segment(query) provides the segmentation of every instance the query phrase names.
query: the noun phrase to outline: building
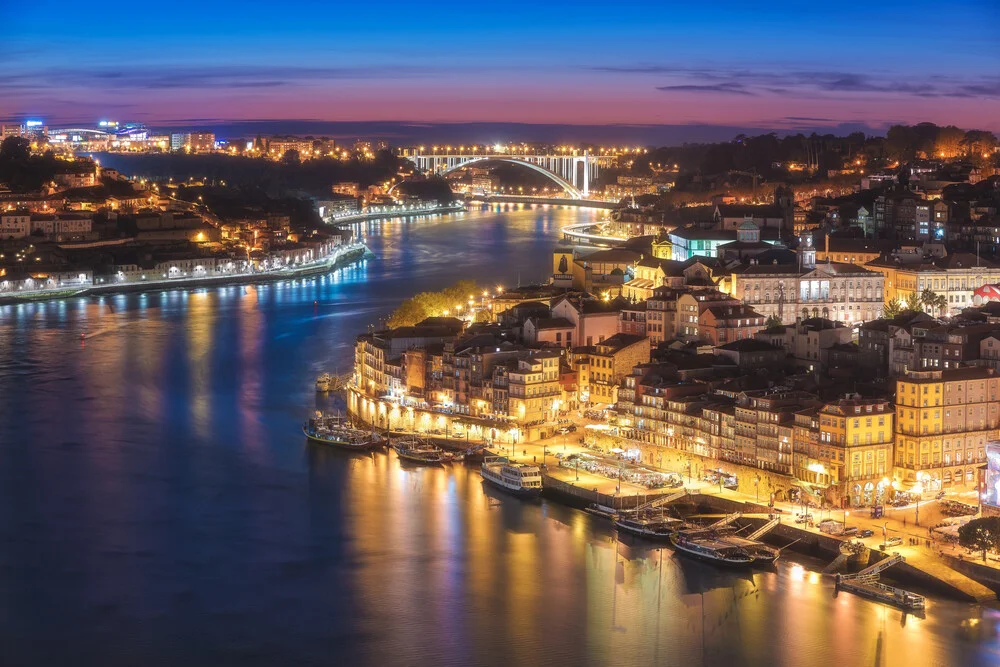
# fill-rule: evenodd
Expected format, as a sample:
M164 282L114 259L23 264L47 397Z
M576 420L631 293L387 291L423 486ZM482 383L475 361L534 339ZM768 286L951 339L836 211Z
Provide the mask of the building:
M574 335L577 327L570 321L561 317L530 317L524 322L523 331L523 336L526 342L548 344L560 347L572 347L574 343Z
M893 319L880 318L871 322L867 322L860 327L858 343L861 354L872 360L876 367L880 376L895 376L917 368L914 363L912 330L915 325L923 323L937 324L937 320L923 312L905 311Z
M770 228L780 231L785 223L785 210L777 204L770 205L717 204L713 212L713 219L718 229L727 230L735 230L748 221L761 229Z
M634 264L642 258L640 253L629 250L612 248L598 251L576 258L571 265L572 284L574 288L594 293L610 291L615 295L620 294L625 283L632 278Z
M630 304L622 298L604 300L577 294L558 297L553 301L551 312L553 318L562 318L572 323L575 328L572 337L575 345L589 346L600 343L618 333L621 310Z
M573 349L580 394L580 402L589 402L597 404L615 404L618 399L618 386L627 375L631 374L636 366L650 362L650 342L648 338L636 335L619 333L595 345L580 347Z
M840 321L852 325L876 319L882 315L884 277L881 273L850 264L835 262L816 263L810 238L798 249L799 264L764 264L753 260L734 269L724 288L731 295L751 307L766 318L774 316L785 322L816 317Z
M895 477L902 486L918 492L957 488L975 489L976 468L986 462L985 451L986 443L997 438L1000 421L1000 379L992 368L967 367L951 369L910 371L896 381L896 412Z
M911 367L915 370L958 368L980 358L980 342L1000 328L1000 324L977 324L971 325L957 324L938 324L933 321L929 323L914 325L912 331L913 358Z
M944 297L947 306L941 311L926 305L925 310L933 315L953 314L975 304L974 297L977 289L1000 281L1000 264L977 256L971 253L958 252L942 257L927 257L922 254L916 254L911 258L883 257L865 264L867 268L884 275L885 299L887 303L895 299L902 303L918 298L927 290Z
M561 352L557 350L534 351L527 357L518 360L516 369L509 370L508 379L509 402L508 416L522 425L526 425L556 419L559 412L562 389L560 382L560 368Z
M730 359L738 367L744 371L755 369L781 368L786 355L784 351L756 338L744 338L714 347L715 355Z
M737 397L735 408L734 437L731 443L723 442L720 458L745 465L790 476L793 468L793 426L795 413L817 403L816 397L805 392L780 389L741 392Z
M708 305L698 314L698 335L700 339L709 343L714 346L723 345L730 342L747 338L751 338L764 327L765 318L751 307L738 303L734 304ZM701 303L713 304L709 301Z
M792 357L812 371L827 368L829 351L837 346L849 343L852 339L852 329L841 323L822 318L809 318L792 324L773 327L756 333L756 338L783 349L787 355Z
M289 151L296 151L301 159L307 159L313 156L314 151L313 146L313 140L300 139L295 137L273 137L268 140L268 154L275 159L280 159ZM338 192L335 188L333 192Z
M819 426L817 461L819 465L814 468L830 486L827 499L845 507L856 507L881 503L887 499L893 466L893 409L889 401L882 399L863 399L859 397L851 397L825 404L818 412Z
M7 239L14 239L27 237L31 232L31 211L22 209L0 212L0 240Z
M684 261L696 256L715 258L718 254L720 246L738 241L738 231L736 227L728 229L708 229L695 225L689 225L669 231L668 236L671 246L672 259L680 261ZM779 245L778 230L771 228L760 229L760 241L773 245ZM744 222L741 217L740 223Z

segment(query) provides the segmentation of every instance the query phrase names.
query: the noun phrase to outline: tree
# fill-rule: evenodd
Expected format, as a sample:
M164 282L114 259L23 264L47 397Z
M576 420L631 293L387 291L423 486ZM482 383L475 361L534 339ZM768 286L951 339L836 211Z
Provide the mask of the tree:
M906 310L915 311L922 311L922 305L920 296L915 292L908 294L904 302L905 308Z
M942 295L936 293L929 288L925 288L919 298L920 305L935 311L940 315L948 306L946 298Z
M765 322L765 329L768 330L779 327L783 326L782 320L776 315L769 316Z
M0 160L14 162L25 162L29 160L30 156L30 140L17 136L7 136L0 144Z
M902 313L904 309L903 304L896 296L883 306L883 317L889 319L893 319Z
M422 292L402 302L389 318L387 325L391 328L414 325L429 317L442 316L457 314L468 307L468 299L475 299L475 295L481 292L481 288L472 280L463 280L453 286L439 292Z
M287 165L294 164L299 164L301 160L299 151L292 149L288 149L282 156L282 162Z
M984 563L986 560L988 551L1000 548L1000 517L984 517L971 520L965 525L959 528L958 535L960 545L967 548L981 550Z

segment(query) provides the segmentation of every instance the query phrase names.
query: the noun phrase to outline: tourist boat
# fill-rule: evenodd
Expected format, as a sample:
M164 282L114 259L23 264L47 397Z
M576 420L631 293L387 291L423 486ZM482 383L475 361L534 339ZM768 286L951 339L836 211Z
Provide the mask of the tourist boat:
M538 497L542 490L542 479L540 470L536 465L512 463L506 457L498 456L486 456L481 466L481 475L484 480L503 490L521 497Z
M416 437L400 439L392 445L400 459L427 465L436 465L450 461L455 457L439 447Z
M315 386L317 392L327 392L330 390L331 384L332 379L329 373L324 373L316 379Z
M663 516L659 513L633 512L620 512L614 519L615 528L622 532L653 541L668 541L684 523L680 520Z
M751 567L757 565L770 565L778 558L780 551L765 544L731 535L719 534L713 531L699 530L677 532L669 538L675 549L679 552L697 559L728 567Z
M317 413L317 415L305 422L302 428L304 435L312 441L335 446L344 449L358 451L363 451L384 445L385 441L383 437L373 432L354 428L340 416L327 416Z

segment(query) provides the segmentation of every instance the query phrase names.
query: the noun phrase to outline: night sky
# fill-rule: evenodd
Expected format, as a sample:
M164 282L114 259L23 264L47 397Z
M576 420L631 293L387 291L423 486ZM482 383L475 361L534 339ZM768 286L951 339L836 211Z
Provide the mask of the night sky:
M995 0L942 1L788 2L601 3L556 1L347 3L293 0L278 3L257 1L88 4L57 0L11 5L0 27L0 120L42 116L51 127L106 119L142 121L152 125L196 125L221 121L291 119L338 121L499 122L581 124L719 125L766 129L884 127L890 123L928 121L1000 131L1000 3Z

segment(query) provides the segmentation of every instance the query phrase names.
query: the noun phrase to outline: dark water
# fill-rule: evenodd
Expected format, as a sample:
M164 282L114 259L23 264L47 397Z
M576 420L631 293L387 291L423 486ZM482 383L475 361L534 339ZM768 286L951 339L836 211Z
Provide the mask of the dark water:
M608 526L586 514L547 502L525 503L486 491L473 468L419 469L401 467L394 455L354 456L306 444L296 431L301 418L317 404L311 383L320 370L347 369L354 335L409 294L471 276L492 282L536 279L549 271L549 253L560 226L595 216L594 212L549 209L468 214L432 221L371 223L366 229L378 260L319 279L280 284L83 299L0 308L0 665L605 665L988 665L999 659L995 611L932 599L924 620L832 590L831 582L814 573L821 564L782 562L776 573L734 574L678 559L670 552L617 544Z

